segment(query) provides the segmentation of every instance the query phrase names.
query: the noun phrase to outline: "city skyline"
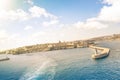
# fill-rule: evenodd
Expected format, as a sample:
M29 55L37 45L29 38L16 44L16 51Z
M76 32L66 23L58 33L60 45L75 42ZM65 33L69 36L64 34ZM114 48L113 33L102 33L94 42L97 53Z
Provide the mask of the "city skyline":
M0 2L0 50L4 49L8 49L26 45L38 44L43 43L53 42L64 41L70 41L77 40L86 39L98 36L107 35L117 33L119 33L120 27L119 28L120 22L120 9L119 11L120 4L120 0L50 0L8 0L4 0Z

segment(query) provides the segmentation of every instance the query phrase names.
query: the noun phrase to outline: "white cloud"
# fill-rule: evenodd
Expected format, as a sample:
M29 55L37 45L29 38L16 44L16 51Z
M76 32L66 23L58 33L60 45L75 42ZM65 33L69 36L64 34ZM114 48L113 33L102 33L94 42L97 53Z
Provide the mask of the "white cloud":
M26 0L27 3L31 5L33 5L35 3L31 0Z
M19 9L18 10L14 11L16 10L8 10L10 11L5 10L1 10L0 13L0 18L1 22L3 20L7 21L6 20L10 21L8 20L14 20L12 21L17 20L25 20L29 19L29 14L24 11L25 10Z
M0 49L1 50L13 48L19 46L16 44L20 44L16 42L20 40L19 38L18 40L19 35L17 34L10 34L5 30L0 30L0 46L1 44Z
M120 23L120 9L119 11L120 5L120 0L103 0L103 3L105 4L109 4L111 5L107 6L106 5L102 7L104 8L101 8L101 10L98 16L91 18L90 18L83 22L79 21L76 23L74 23L74 26L78 27L76 28L87 29L97 29L110 28L108 27L112 24L116 25L114 24Z
M103 0L103 3L107 4L105 3L110 4L114 5L113 4L117 5L115 4L120 4L120 0Z
M111 4L108 6L109 5L104 5L101 9L101 10L98 15L98 16L90 18L85 21L78 21L70 24L66 24L60 23L60 22L57 16L55 16L52 14L48 12L43 8L37 6L33 6L28 9L28 11L25 11L21 9L15 10L5 11L7 10L0 11L0 17L1 21L4 20L14 20L12 21L21 20L27 20L31 22L33 18L40 18L42 19L43 24L42 25L44 26L55 26L58 28L52 27L53 28L44 27L44 29L42 29L46 31L36 30L39 32L33 31L31 34L31 36L25 35L26 36L25 38L21 38L20 34L19 36L14 34L8 34L7 31L1 30L0 31L0 44L5 45L3 44L8 44L5 46L9 46L9 48L11 43L12 45L16 43L17 47L19 44L20 46L24 45L41 43L48 42L55 42L60 40L65 41L72 40L76 40L93 37L94 36L103 35L103 34L105 35L109 29L111 25L113 26L118 23L120 23L120 9L119 11L120 5L120 0L104 0L104 4ZM33 27L29 25L25 27L24 30L29 30L33 28ZM41 18L46 18L44 19ZM40 26L41 26L41 24L39 25ZM2 25L1 23L0 25Z
M28 30L33 29L33 27L29 25L27 25L24 29L24 30Z
M5 39L9 36L8 35L6 31L4 30L0 30L0 40Z
M56 19L56 20L47 21L43 22L43 26L53 26L58 24L59 22L60 21Z
M100 29L107 28L109 26L98 21L94 21L90 20L86 22L80 22L74 23L74 26L81 29L89 30L96 29Z
M98 17L97 18L97 19L102 21L109 22L119 23L120 21L120 9L119 11L120 5L120 0L104 0L108 3L111 3L111 6L105 6L102 8L100 13Z
M41 18L53 19L57 19L58 17L48 12L43 8L37 6L33 6L29 8L28 11L24 11L23 9L11 10L0 10L0 21L6 20L4 21L8 20L7 21L11 20L15 21L18 20L23 21L35 18L39 18L43 19Z
M46 12L44 8L41 8L37 6L34 6L30 8L29 11L30 12L31 12L32 17L41 17L41 16L46 14Z
M42 31L34 33L31 35L31 37L36 38L37 36L37 38L41 36L45 36L46 34L46 32Z
M22 10L24 9L10 10L0 10L0 28L2 29L6 29L11 26L11 22L13 21L14 22L16 21L15 25L20 23L22 23L17 21L26 21L26 23L24 23L23 22L22 27L33 20L33 19L38 18L36 19L41 19L42 21L40 22L44 22L45 19L49 21L50 21L50 25L53 25L57 23L58 18L52 14L48 12L43 8L37 6L33 6L29 8L28 11ZM21 36L23 35L18 35L18 34L13 32L4 30L0 30L0 49L7 49L21 46L26 45L35 44L37 40L38 41L39 41L41 37L42 41L44 38L44 40L48 40L49 42L49 39L45 37L47 37L48 36L43 36L46 35L46 32L40 32L30 33L33 35L30 37L29 38L27 34L27 37L26 35L23 36L26 36L26 37ZM24 27L24 30L28 30L33 29L33 23L32 26L28 25ZM9 26L4 26L2 25L6 24L7 21L7 25L10 24ZM17 32L20 34L23 32L21 31ZM33 37L38 37L34 39L34 40L30 38L35 38ZM13 28L15 27L17 26L13 26ZM9 34L9 32L11 33L13 34Z
M43 8L36 6L34 6L30 8L29 11L31 13L32 17L41 17L42 16L46 18L56 19L57 17L53 15L50 13L49 13Z

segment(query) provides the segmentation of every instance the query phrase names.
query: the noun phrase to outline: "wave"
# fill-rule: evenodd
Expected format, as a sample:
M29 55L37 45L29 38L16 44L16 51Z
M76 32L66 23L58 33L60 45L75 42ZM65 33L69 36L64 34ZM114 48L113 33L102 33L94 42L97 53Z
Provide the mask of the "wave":
M27 69L24 74L19 80L53 80L54 76L56 72L56 69L57 63L55 62L56 61L50 58L47 58L42 64L40 63L34 64L33 66L29 66L31 67Z

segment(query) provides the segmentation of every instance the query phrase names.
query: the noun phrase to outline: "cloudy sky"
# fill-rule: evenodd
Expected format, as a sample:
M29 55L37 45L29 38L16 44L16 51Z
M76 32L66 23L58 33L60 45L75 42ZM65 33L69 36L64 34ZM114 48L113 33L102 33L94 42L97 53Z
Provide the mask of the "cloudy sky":
M98 36L107 35L111 34L118 33L120 32L120 5L120 0L1 0L0 3L0 50L13 48L22 46L42 43L53 42L58 42L59 40L64 41L70 41L75 40L86 39Z

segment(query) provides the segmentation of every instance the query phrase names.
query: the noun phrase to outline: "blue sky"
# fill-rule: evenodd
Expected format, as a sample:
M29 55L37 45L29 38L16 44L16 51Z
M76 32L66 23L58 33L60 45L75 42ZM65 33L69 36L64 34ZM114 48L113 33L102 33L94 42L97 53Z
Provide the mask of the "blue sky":
M22 46L26 45L39 44L41 43L58 42L59 40L64 41L69 41L85 39L91 38L93 37L107 35L112 34L119 33L120 29L119 24L120 26L120 9L119 11L120 4L120 0L8 0L2 0L0 3L0 48L1 50L6 49L8 49Z
M98 14L100 10L103 5L99 0L35 0L34 4L36 5L44 8L50 12L58 16L62 16L63 17L62 20L64 22L72 22L80 20L84 20L88 18L89 17L93 17L97 15L98 15Z

